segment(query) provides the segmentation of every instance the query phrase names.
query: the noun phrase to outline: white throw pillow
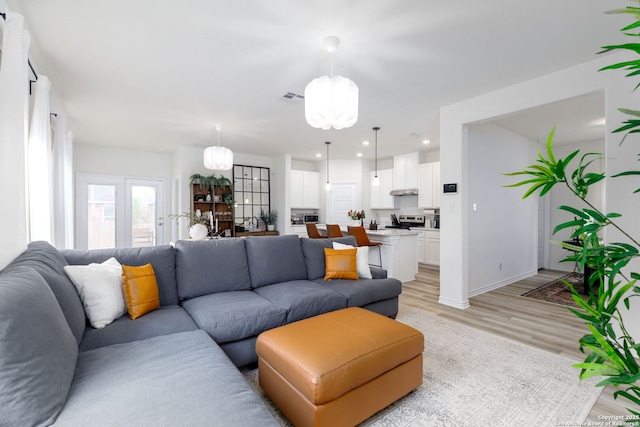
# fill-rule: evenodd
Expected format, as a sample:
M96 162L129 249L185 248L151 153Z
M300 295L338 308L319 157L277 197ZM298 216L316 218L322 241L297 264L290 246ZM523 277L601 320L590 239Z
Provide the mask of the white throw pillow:
M365 279L372 279L372 276L369 264L369 246L362 246L357 248L356 259L356 265L358 276ZM354 246L344 244L336 242L333 242L333 249L341 250L348 249L353 249Z
M94 263L87 265L68 265L63 268L76 288L81 298L86 313L92 326L97 329L101 329L123 315L127 313L122 286L122 265L113 257L100 264Z

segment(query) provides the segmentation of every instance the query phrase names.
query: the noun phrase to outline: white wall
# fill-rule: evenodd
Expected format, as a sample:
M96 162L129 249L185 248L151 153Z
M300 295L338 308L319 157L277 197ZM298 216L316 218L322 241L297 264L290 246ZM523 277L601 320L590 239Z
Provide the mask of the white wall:
M468 184L464 188L472 208L468 216L469 273L468 294L473 296L535 274L537 270L537 242L535 230L537 229L537 199L533 197L523 200L521 190L505 190L504 186L515 181L511 178L506 177L502 174L523 168L531 163L537 152L536 144L521 136L489 123L469 125L468 134ZM448 195L441 195L446 207Z
M448 197L441 210L442 224L441 233L440 302L454 307L465 308L469 305L469 278L472 272L469 268L469 252L479 249L470 246L467 223L471 205L467 188L469 184L469 141L467 135L468 125L518 111L605 89L605 114L607 126L605 144L605 169L609 175L620 171L637 169L638 145L628 141L620 147L621 134L610 134L626 117L618 111L619 107L640 109L638 95L633 93L634 81L623 78L623 73L614 71L598 72L600 68L615 62L634 59L634 55L614 54L602 56L590 62L583 64L442 108L440 113L441 169L442 182L459 183L459 192ZM640 235L640 223L635 218L634 212L640 211L640 198L631 194L638 186L638 180L628 178L607 179L604 185L606 210L627 214L618 222L635 236ZM640 311L637 304L632 304L632 312L628 321L628 327L635 328L634 335L640 335ZM609 229L603 236L606 241L627 240L618 232ZM639 260L634 266L637 270L640 266ZM499 227L498 220L494 229Z

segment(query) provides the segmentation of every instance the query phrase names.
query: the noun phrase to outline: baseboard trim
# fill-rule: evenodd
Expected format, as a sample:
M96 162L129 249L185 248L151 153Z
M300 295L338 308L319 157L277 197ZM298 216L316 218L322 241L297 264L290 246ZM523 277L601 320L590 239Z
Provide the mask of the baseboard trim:
M467 293L469 298L491 291L521 280L537 275L537 270L533 271L527 272L520 275L509 278L492 284L487 285L481 288L472 290Z
M440 296L438 302L441 304L460 309L466 309L470 307L469 300L467 299L461 302L456 300L453 300Z

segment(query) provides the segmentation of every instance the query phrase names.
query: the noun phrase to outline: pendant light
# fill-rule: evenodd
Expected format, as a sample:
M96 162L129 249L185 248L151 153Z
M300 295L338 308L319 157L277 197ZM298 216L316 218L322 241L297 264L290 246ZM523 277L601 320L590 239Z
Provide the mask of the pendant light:
M358 118L358 98L359 90L356 84L348 78L333 75L333 69L332 54L337 50L340 39L334 36L329 36L324 39L323 44L331 56L331 76L322 76L311 81L306 87L304 92L305 104L305 117L308 124L314 128L329 129L343 129L354 125Z
M380 129L380 127L373 127L373 129L375 133L375 174L372 183L373 186L378 186L380 185L380 181L378 175L378 166L377 155L378 147L377 138L378 132Z
M332 143L328 141L326 143L325 141L327 153L326 158L326 180L325 189L326 191L330 191L331 187L329 179L329 145Z
M222 128L221 124L216 124L216 129L218 133L218 145L207 147L204 151L204 166L209 169L216 170L231 170L233 167L233 154L231 150L225 147L220 147L220 132Z

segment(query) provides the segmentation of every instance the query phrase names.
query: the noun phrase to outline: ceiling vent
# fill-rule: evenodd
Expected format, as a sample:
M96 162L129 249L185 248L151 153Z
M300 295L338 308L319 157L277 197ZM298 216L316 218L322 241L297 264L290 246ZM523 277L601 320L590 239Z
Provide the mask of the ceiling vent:
M291 92L288 92L281 97L277 98L283 102L293 104L301 104L304 100L304 96L302 95Z

